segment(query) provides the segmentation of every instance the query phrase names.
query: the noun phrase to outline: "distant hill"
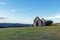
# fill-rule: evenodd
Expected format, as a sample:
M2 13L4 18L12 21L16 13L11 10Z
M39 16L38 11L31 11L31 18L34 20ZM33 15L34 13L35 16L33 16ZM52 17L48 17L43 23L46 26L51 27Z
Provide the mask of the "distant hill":
M32 26L32 24L27 24L15 23L0 23L0 28L9 27L23 27L28 26Z
M54 26L60 26L60 23L53 23Z

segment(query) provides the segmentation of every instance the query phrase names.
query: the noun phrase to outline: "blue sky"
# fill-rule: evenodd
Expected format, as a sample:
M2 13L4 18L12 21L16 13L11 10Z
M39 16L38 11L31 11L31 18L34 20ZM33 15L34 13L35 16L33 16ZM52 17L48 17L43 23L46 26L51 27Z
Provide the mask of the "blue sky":
M0 22L5 23L33 23L34 18L37 16L41 18L45 18L47 20L53 20L55 22L60 22L60 0L0 0L0 18L3 17L4 17L4 19L0 19Z

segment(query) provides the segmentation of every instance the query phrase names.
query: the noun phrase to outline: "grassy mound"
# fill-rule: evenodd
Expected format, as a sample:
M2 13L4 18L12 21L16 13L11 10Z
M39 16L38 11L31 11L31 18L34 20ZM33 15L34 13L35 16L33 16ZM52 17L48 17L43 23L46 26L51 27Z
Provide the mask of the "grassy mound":
M48 26L46 27L26 27L14 28L6 28L0 29L0 40L60 40L60 27L58 26Z

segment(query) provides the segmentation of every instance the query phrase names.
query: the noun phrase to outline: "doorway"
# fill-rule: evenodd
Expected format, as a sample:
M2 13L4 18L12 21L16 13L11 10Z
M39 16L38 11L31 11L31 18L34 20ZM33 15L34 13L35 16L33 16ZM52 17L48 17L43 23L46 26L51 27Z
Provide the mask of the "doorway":
M36 23L36 26L40 26L38 24L38 20Z

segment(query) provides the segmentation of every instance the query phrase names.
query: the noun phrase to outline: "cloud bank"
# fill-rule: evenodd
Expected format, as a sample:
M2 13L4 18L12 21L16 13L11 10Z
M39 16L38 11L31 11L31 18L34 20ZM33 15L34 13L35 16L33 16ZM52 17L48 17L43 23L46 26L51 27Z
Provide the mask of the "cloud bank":
M60 15L56 15L56 16L44 17L46 19L56 19L60 18Z

